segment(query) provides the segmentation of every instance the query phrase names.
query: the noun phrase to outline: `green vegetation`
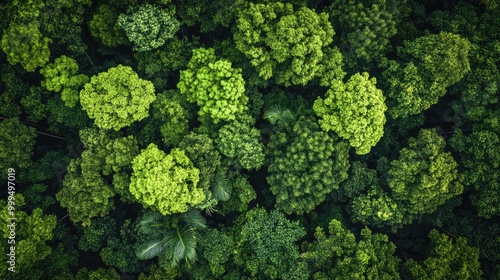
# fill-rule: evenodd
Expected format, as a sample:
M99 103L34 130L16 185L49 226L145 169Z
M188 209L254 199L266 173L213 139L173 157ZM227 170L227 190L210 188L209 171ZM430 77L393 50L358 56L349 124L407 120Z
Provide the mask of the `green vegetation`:
M141 280L342 279L500 279L500 5L498 0L425 1L421 0L163 0L9 0L0 2L0 170L4 186L0 191L1 262L0 279L137 279Z

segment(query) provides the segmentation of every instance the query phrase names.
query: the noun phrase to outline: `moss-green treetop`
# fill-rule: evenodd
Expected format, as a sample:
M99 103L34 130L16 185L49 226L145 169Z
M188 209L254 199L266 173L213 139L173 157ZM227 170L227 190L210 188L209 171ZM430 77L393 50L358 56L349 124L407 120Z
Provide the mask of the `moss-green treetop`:
M82 107L93 120L97 126L104 129L111 129L118 130L131 124L135 121L141 120L149 115L149 105L156 99L154 86L151 82L140 79L131 67L119 65L90 78L90 82L85 85L83 90L80 91L80 100Z
M12 22L7 30L5 30L1 41L1 47L7 56L8 62L13 65L19 62L23 68L29 72L34 72L36 68L44 66L49 60L50 53L49 44L52 40L43 36L39 30L39 24L36 22L31 22L28 24L21 24Z
M118 17L117 24L119 26L124 30L128 38L134 45L134 50L139 51L146 51L155 49L165 44L168 39L172 38L179 29L180 24L174 16L174 10L167 10L157 5L143 4L136 7L130 7L126 14L122 14Z
M234 36L236 46L251 62L261 77L267 80L274 76L277 82L286 86L295 85L304 85L315 77L320 77L329 71L328 78L342 78L344 73L341 69L342 62L332 64L329 60L342 58L337 48L330 48L335 33L329 21L326 13L318 13L306 7L300 8L295 12L291 3L272 2L264 4L249 3L249 6L238 14L236 29Z

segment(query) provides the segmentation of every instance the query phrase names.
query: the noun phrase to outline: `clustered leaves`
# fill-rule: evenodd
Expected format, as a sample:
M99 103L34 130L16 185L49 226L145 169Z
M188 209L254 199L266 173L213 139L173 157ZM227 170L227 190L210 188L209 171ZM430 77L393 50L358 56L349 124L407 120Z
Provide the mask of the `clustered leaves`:
M327 194L338 188L340 183L347 178L347 171L349 167L347 143L340 141L321 130L314 119L301 117L293 126L288 133L280 132L272 135L269 147L271 160L268 170L270 174L267 178L271 191L276 197L276 207L289 214L294 213L302 214L311 211L325 199Z
M246 9L242 9L237 18L237 28L234 38L238 50L245 54L262 78L267 80L275 76L277 83L287 86L294 85L304 85L314 78L324 76L333 79L342 79L344 73L341 69L342 64L338 49L329 47L333 41L334 31L329 21L326 13L318 13L306 7L302 7L295 12L291 3L273 2L265 4L258 4L250 3ZM330 81L325 79L322 83L326 84Z
M118 17L117 24L119 26L124 30L128 38L134 45L134 50L139 51L146 51L155 49L165 44L168 39L172 38L179 29L180 24L173 15L174 11L170 11L156 5L147 4L143 4L136 7L132 7L128 9L126 14L122 14Z
M193 55L188 65L188 70L180 70L180 80L177 86L182 94L186 94L188 101L197 103L200 108L198 114L200 118L207 117L216 123L222 120L229 121L235 119L235 115L244 111L247 109L248 98L245 94L245 82L239 68L232 68L232 63L224 59L217 60L213 49L205 49L202 48L193 50Z
M150 144L146 149L142 150L140 154L132 160L133 173L130 185L130 191L140 203L146 207L156 209L164 215L186 212L189 206L193 206L198 204L204 200L205 196L202 189L198 187L200 170L194 167L190 159L186 156L184 151L176 148L171 150L169 154L167 154L161 150L154 144Z
M376 88L376 82L375 78L369 78L368 73L354 74L345 84L340 81L333 81L330 88L327 92L325 99L319 98L314 102L313 108L316 114L320 117L319 124L324 131L334 131L342 138L348 140L350 145L356 148L356 154L365 154L369 153L371 148L379 141L383 134L383 130L386 119L384 113L387 109L382 91Z
M80 100L82 107L93 120L97 126L104 129L113 129L117 131L124 127L128 126L134 122L141 120L148 116L149 105L157 98L154 94L155 90L152 83L148 81L140 79L131 67L127 66L119 65L92 77L89 83L85 84L84 88L80 93Z

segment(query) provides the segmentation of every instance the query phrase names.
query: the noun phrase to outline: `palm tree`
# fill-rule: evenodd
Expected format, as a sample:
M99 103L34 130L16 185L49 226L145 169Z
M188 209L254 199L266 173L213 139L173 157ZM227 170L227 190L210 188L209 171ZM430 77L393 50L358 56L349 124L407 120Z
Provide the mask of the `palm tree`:
M274 125L279 124L286 124L294 121L296 117L294 113L289 109L285 109L277 105L275 105L264 112L264 118L267 119L270 123Z
M137 257L142 260L147 260L155 257L163 252L172 259L172 266L178 265L181 260L185 260L188 266L196 260L196 239L197 235L196 230L206 228L206 222L199 210L191 209L186 212L178 215L180 221L176 225L172 227L171 219L164 216L157 212L150 212L144 215L139 224L139 232L153 237L152 239L140 245L136 253Z

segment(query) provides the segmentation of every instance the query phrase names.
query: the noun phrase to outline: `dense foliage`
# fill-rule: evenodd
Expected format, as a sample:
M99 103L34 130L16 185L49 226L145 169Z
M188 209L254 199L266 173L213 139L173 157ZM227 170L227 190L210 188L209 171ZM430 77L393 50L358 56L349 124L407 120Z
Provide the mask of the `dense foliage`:
M4 187L0 189L1 279L59 280L78 279L220 279L229 280L254 279L500 279L500 5L498 0L425 1L419 0L172 0L9 0L0 2L0 172Z

